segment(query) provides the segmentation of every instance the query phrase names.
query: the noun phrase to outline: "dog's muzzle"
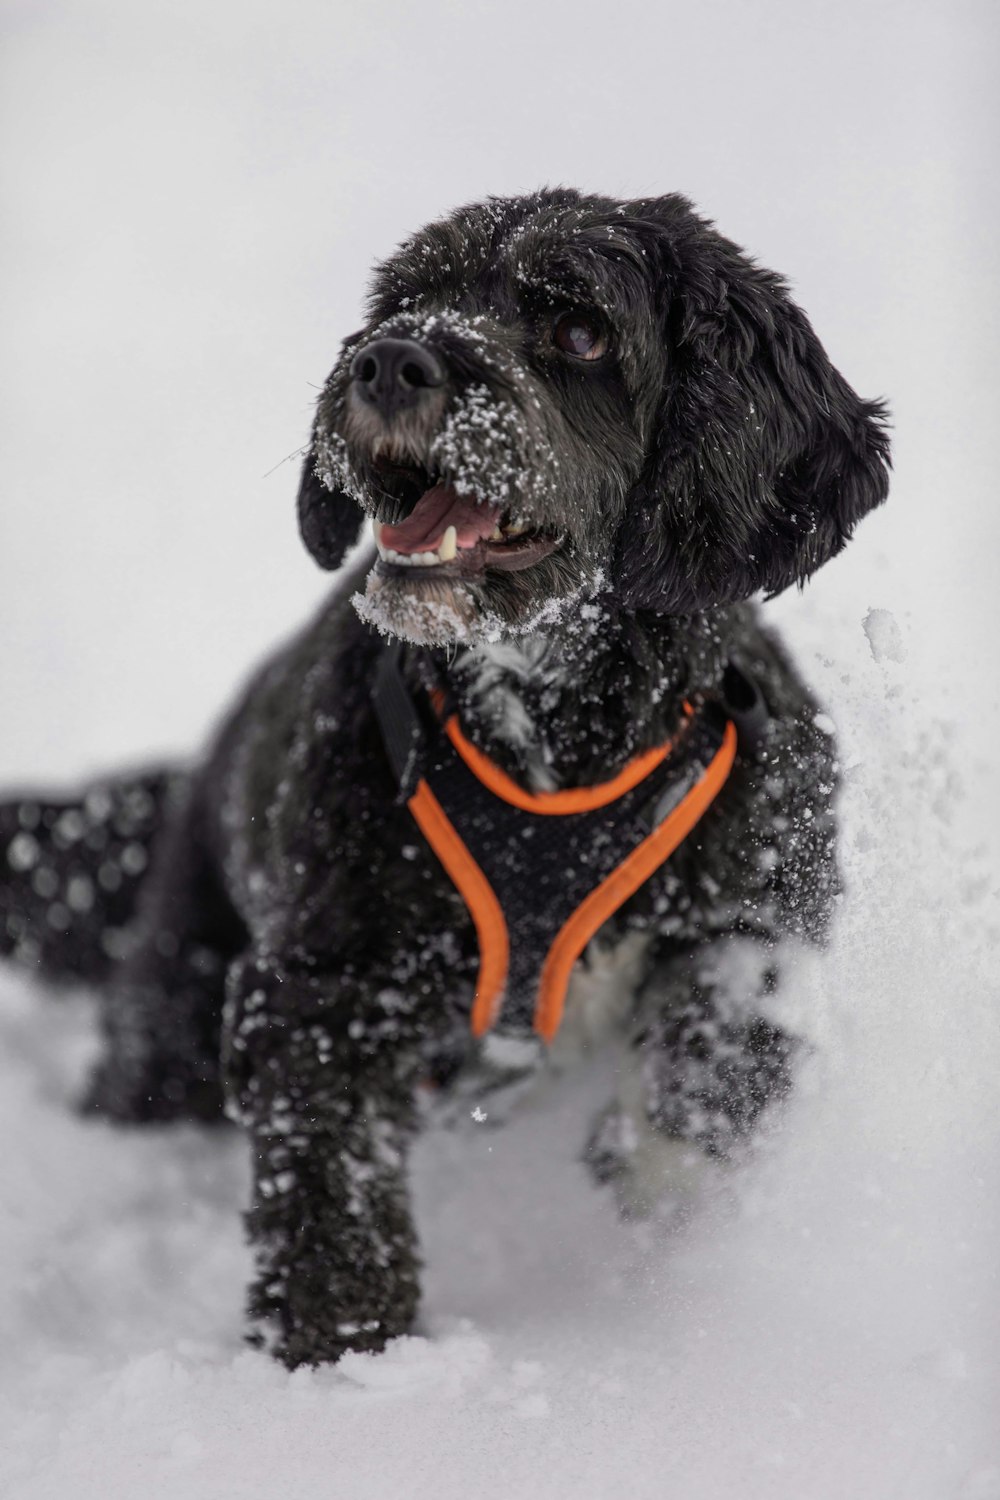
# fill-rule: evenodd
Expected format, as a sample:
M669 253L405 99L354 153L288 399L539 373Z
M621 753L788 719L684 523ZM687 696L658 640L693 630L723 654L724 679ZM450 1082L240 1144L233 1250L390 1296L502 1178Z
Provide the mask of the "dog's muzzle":
M385 421L391 421L398 413L415 408L423 402L428 392L444 384L448 375L441 360L432 350L415 340L385 337L372 341L356 353L351 363L350 373L357 395L362 402L377 409Z

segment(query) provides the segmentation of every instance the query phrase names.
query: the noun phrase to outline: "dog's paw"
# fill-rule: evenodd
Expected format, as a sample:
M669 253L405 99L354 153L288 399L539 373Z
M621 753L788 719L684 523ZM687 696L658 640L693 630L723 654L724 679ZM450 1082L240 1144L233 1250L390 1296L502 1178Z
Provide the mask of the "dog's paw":
M305 1365L311 1367L334 1362L348 1352L380 1353L390 1338L395 1336L384 1329L378 1319L370 1319L358 1324L348 1319L338 1324L334 1330L319 1336L313 1327L295 1329L279 1337L272 1336L268 1352L291 1370Z
M348 1350L376 1352L391 1338L411 1331L419 1302L419 1265L415 1233L398 1169L349 1152L341 1139L340 1150L323 1149L314 1141L312 1151L292 1156L287 1136L258 1141L256 1199L246 1221L256 1252L256 1275L249 1292L248 1311L255 1333L267 1349L289 1367L333 1362Z
M361 1309L347 1314L337 1308L332 1297L330 1270L313 1266L306 1275L300 1268L266 1283L262 1277L250 1290L247 1340L291 1368L336 1362L346 1351L379 1353L390 1339L413 1330L418 1294L416 1275L393 1278L391 1284L368 1285Z
M636 1220L654 1217L684 1219L703 1194L710 1180L722 1170L695 1143L655 1130L645 1118L613 1104L597 1118L584 1151L583 1160L598 1183L611 1186L618 1211L623 1219Z
M247 1344L284 1364L289 1369L335 1363L342 1355L351 1352L380 1353L393 1335L385 1331L379 1320L371 1319L358 1324L347 1318L329 1330L321 1331L310 1325L286 1330L278 1327L272 1320L250 1318L244 1340Z

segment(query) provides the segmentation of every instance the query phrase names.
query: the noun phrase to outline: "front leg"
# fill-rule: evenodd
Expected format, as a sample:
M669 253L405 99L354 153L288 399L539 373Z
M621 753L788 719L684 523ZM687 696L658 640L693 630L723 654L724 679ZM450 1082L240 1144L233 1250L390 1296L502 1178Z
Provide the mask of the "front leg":
M225 1069L230 1108L250 1129L254 1171L253 1203L245 1219L256 1257L256 1275L249 1294L250 1317L264 1325L262 1340L290 1367L334 1360L348 1349L376 1350L411 1327L417 1309L419 1264L406 1177L407 1150L414 1128L413 1096L423 1053L444 1010L413 987L404 993L384 976L307 971L261 956L240 959L230 973L226 1011ZM432 981L439 996L445 987L443 974Z
M780 981L774 942L763 937L729 934L687 947L660 940L651 953L648 971L637 995L636 1016L619 1080L618 1096L595 1124L587 1149L587 1160L597 1179L613 1183L620 1209L627 1216L644 1215L666 1194L678 1202L698 1192L703 1173L698 1161L706 1155L724 1160L735 1157L767 1107L785 1096L791 1085L793 1059L802 1044L767 1017L767 999Z
M348 1349L380 1350L388 1339L411 1329L419 1298L419 1263L404 1171L409 1125L373 1090L365 1101L346 1095L338 1118L323 1129L306 1132L291 1123L291 1117L276 1116L278 1123L292 1125L286 1135L266 1125L251 1126L255 1198L245 1220L256 1258L256 1274L247 1298L249 1315L261 1327L258 1338L290 1367L335 1360Z

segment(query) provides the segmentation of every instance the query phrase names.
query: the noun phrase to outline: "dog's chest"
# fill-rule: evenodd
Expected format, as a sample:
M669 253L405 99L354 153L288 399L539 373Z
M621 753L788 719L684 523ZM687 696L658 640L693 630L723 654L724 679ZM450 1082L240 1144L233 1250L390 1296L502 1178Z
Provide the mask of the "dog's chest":
M425 764L426 781L411 806L415 817L464 899L477 930L480 975L472 1021L477 1036L494 1025L513 1035L533 1030L550 1042L559 1031L580 1043L611 1028L627 1008L646 944L636 929L650 929L649 897L658 915L670 904L661 878L631 915L639 921L617 918L620 909L666 858L650 810L666 797L682 796L693 767L681 765L678 778L660 750L644 763L637 758L594 787L539 791L525 788L530 766L542 767L549 786L557 778L560 755L550 736L561 715L531 717L519 688L541 667L541 653L506 645L491 652L469 653L462 672L476 705L476 723L494 725L493 739L516 747L523 772L516 783L467 740L453 719ZM534 705L540 701L537 680L528 700ZM542 685L558 691L550 676Z
M551 649L544 637L534 635L519 641L492 643L461 653L456 663L466 699L480 723L489 726L491 737L518 757L527 789L533 793L554 791L559 785L559 745L557 739L528 705L526 688L529 684L536 685L545 670L553 699L557 697L561 686L559 672L545 666Z

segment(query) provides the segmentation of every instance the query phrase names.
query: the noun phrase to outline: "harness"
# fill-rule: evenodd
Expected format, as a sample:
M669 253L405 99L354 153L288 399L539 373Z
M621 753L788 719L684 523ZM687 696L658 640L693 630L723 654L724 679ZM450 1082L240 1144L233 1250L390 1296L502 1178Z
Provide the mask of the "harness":
M456 715L445 710L443 694L431 694L434 710L428 734L399 667L401 646L392 642L383 651L375 677L373 704L401 797L467 906L477 931L480 961L471 1021L472 1034L482 1038L500 1017L518 1034L532 1030L550 1043L560 1027L572 966L596 932L679 847L719 795L732 769L738 747L737 720L747 735L758 731L767 711L754 685L740 670L736 705L711 701L686 704L683 722L673 738L632 758L612 779L589 787L542 793L527 792L464 736Z

